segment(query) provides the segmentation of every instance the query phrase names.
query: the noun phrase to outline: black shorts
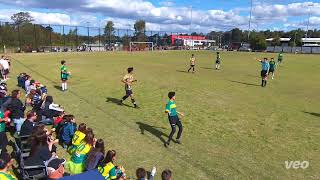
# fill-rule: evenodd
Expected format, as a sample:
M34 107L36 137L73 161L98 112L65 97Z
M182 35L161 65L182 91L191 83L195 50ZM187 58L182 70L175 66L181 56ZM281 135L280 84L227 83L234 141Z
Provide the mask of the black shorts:
M220 61L216 61L216 64L220 64L222 62Z
M275 70L273 69L269 69L269 73L273 73Z
M67 81L69 79L67 78L61 78L61 81Z
M126 90L126 94L127 96L131 96L133 94L132 90Z
M195 65L190 65L191 67L195 67Z
M179 118L178 116L168 116L168 117L170 124L174 124L174 125L181 120Z
M261 77L263 78L267 77L268 73L267 75L268 71L266 70L262 70L261 73Z

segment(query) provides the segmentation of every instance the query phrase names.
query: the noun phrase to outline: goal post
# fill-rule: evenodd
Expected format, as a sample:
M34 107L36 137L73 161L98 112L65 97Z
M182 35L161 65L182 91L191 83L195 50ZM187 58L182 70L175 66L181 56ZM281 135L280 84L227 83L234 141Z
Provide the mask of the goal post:
M137 44L147 44L150 49L151 47L151 51L154 51L154 43L152 42L130 42L130 52L132 52L133 48L134 45Z

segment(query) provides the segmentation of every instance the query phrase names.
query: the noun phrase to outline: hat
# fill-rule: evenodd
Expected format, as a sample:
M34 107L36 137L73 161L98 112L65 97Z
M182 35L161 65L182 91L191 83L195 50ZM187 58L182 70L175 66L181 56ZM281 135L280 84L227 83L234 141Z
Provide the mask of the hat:
M64 165L66 161L65 159L60 159L56 158L56 159L51 160L48 165L48 167L52 168L56 170L62 165Z

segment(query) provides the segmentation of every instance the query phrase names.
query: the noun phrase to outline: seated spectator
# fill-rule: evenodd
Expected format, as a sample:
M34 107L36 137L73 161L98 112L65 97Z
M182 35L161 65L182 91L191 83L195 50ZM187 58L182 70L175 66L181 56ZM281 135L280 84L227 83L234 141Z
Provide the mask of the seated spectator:
M25 164L25 165L30 166L34 166L45 165L44 162L49 160L51 158L56 156L56 155L54 148L54 144L58 143L58 140L53 140L49 135L48 136L49 132L43 125L39 125L35 127L30 138L31 144L31 149L30 156L26 159ZM32 172L28 172L32 175L39 174L39 170L36 170Z
M72 145L76 146L80 145L82 141L85 137L85 134L87 130L86 125L85 123L81 123L78 127L77 132L76 130L75 135L72 139Z
M6 133L6 123L8 120L8 118L5 118L4 114L1 110L0 112L0 153L2 152L6 152L6 148L8 144L8 141Z
M61 159L55 158L51 160L50 159L48 163L47 162L47 167L48 179L51 180L59 179L63 177L65 173L65 170L64 165L66 161L65 159Z
M71 152L71 160L67 162L66 166L69 170L71 174L78 174L82 173L85 169L85 164L87 156L94 144L94 135L92 131L87 131L84 140L82 141L80 145L76 146Z
M73 138L77 127L76 126L76 121L73 115L65 115L64 118L62 126L60 132L60 139L62 144L65 149L69 146L71 145L72 139Z
M0 179L3 180L17 180L17 178L12 174L14 173L9 172L9 170L11 167L13 163L13 160L10 155L6 152L2 152L0 158Z
M60 113L60 115L54 119L53 126L53 128L56 128L58 130L58 126L60 126L63 121L63 117L65 116L65 112L61 112L63 113ZM56 131L58 132L60 131Z
M53 124L53 118L56 117L60 116L64 111L62 107L59 105L53 103L53 97L51 96L47 96L42 104L42 120L39 122L46 124Z
M114 161L116 160L116 151L114 150L109 150L107 153L105 158L102 163L98 168L99 171L105 179L112 180L120 179L125 177L125 169L121 166L119 167L114 165Z
M37 115L36 112L32 111L29 111L27 114L27 118L23 123L21 127L20 136L26 136L31 135L34 128L36 124Z
M30 89L31 81L31 76L27 75L25 77L24 88L26 92L27 96L30 92L32 90Z
M138 168L136 171L137 180L145 180L147 175L147 174L144 168ZM147 180L154 180L154 178L156 171L156 167L153 167L150 174L150 178Z
M172 180L172 174L171 170L167 169L163 171L161 175L162 180Z
M13 90L12 93L12 99L10 103L7 108L11 113L11 118L13 121L15 125L16 129L16 133L19 135L21 127L25 119L24 118L24 112L26 108L23 104L19 98L21 97L21 93L20 90Z
M89 153L86 162L86 170L89 170L96 169L101 162L103 161L105 153L105 149L104 142L102 139L98 139L94 146Z
M0 99L5 98L7 95L7 84L5 82L1 82L0 85Z

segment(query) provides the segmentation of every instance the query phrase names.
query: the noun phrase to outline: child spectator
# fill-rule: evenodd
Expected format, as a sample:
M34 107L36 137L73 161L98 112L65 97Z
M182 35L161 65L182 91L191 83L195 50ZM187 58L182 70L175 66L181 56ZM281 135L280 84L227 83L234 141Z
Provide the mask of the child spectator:
M73 115L66 115L68 116L64 116L64 118L62 128L60 132L61 133L61 137L60 139L62 144L65 149L70 145L71 145L71 142L76 130L76 121Z
M86 125L85 123L81 123L79 126L77 131L76 131L72 140L72 145L76 146L80 145L83 139L85 138L86 134L85 134L87 130Z
M86 162L86 170L91 170L97 168L98 166L102 161L104 159L105 151L104 141L102 139L98 139L96 143L95 144L94 148L92 148L88 155Z
M93 131L87 131L84 139L81 143L80 145L76 146L72 152L71 153L71 160L67 162L66 166L69 170L71 174L78 174L82 173L85 169L85 164L87 156L94 144L94 134L91 132Z
M144 168L138 168L136 171L137 180L145 180L147 175L147 174ZM154 180L154 178L156 171L156 167L153 167L150 174L150 178L147 180Z
M6 152L2 152L0 158L0 179L3 180L17 180L17 178L10 172L9 171L9 170L13 163L13 160L10 155Z
M31 89L30 88L31 83L30 85L31 81L31 76L27 75L26 74L25 79L26 79L24 83L24 88L26 92L26 94L29 94Z
M52 96L47 96L41 106L42 112L42 118L40 122L44 123L45 124L53 124L53 118L62 115L60 114L64 112L64 110L60 105L54 104Z
M118 167L114 165L114 161L116 160L116 151L114 150L109 150L107 153L105 158L102 164L98 168L99 171L105 179L112 180L118 179L122 177L125 177L125 170L122 166Z
M172 180L172 174L171 170L167 169L163 171L161 175L162 180Z

